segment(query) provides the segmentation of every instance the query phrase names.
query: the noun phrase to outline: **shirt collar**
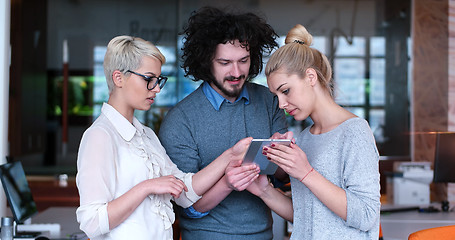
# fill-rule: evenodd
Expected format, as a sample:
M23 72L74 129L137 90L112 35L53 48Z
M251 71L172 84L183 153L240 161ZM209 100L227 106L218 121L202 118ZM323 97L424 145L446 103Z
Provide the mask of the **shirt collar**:
M214 108L215 108L218 112L223 102L231 102L222 96L212 88L208 82L204 82L202 85L202 89L207 98ZM249 95L247 89L244 84L244 86L239 96L235 102L236 102L240 101L243 97L245 100L245 105L249 104Z
M141 123L134 117L133 118L133 124L132 124L122 115L113 107L107 103L103 103L103 105L101 111L109 120L113 125L117 132L121 135L124 140L129 141L133 138L137 130L141 135L145 131Z

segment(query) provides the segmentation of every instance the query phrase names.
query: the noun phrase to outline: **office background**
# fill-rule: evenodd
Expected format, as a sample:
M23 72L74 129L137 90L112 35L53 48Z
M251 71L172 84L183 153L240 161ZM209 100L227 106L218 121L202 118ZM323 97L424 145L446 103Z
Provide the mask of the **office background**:
M11 2L11 32L12 56L10 90L10 114L9 129L10 155L23 161L25 166L33 166L27 171L60 171L66 167L73 172L75 154L83 130L98 116L101 104L108 99L102 63L107 42L114 36L124 34L138 36L155 43L165 54L167 61L162 73L170 77L165 89L159 94L151 112L137 112L138 117L146 124L154 128L158 128L160 117L171 107L199 85L184 77L179 62L182 40L179 34L191 12L205 5L225 6L242 11L252 11L264 16L281 37L281 44L288 30L298 23L305 25L315 37L314 46L330 57L334 66L334 75L338 89L338 102L369 121L374 131L382 155L393 156L409 156L409 94L411 52L410 23L411 1L402 1L395 9L387 5L387 1L362 0L340 1L175 1L165 2L132 0L102 1L21 0ZM67 154L63 154L64 130L62 124L63 61L65 40L68 46L68 127ZM265 77L261 74L255 81L265 84ZM388 62L396 60L400 62L388 66ZM394 99L387 103L388 95L393 95ZM290 123L298 127L301 123Z
M137 117L150 127L158 130L160 121L168 109L199 85L184 77L180 67L179 50L182 43L179 33L192 11L206 5L210 5L254 12L264 16L280 36L281 43L288 30L298 23L305 25L315 38L313 46L324 52L331 60L334 67L334 78L338 85L338 103L346 107L356 114L368 120L374 132L382 159L381 165L390 167L394 161L433 161L434 151L434 137L430 132L455 131L455 105L454 46L455 26L452 19L455 15L455 1L449 0L254 0L216 1L192 0L159 1L130 0L10 0L10 49L8 117L8 142L6 155L23 162L26 173L31 176L58 176L65 173L71 178L75 176L77 149L83 132L99 114L101 103L108 98L102 67L105 46L112 37L124 34L138 36L155 43L163 52L168 60L162 73L170 77L165 89L160 93L155 104L150 111L137 113ZM62 103L65 70L64 55L68 57L68 103L67 121L63 120L64 112ZM432 187L432 198L436 201L453 193L453 187L439 184ZM298 131L308 123L293 121L290 117L289 121L292 130ZM265 84L265 77L261 74L255 81ZM65 41L68 47L65 55L64 50Z

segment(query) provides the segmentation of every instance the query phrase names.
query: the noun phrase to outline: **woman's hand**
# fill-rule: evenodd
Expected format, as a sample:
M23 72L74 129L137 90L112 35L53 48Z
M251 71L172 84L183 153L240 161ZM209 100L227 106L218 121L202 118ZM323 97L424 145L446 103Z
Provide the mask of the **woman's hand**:
M272 144L268 147L263 147L263 153L268 159L276 164L287 173L291 176L299 180L303 178L312 168L308 161L306 154L294 143L292 141L289 146L282 144Z
M164 176L147 180L145 182L150 190L149 194L170 194L175 198L179 198L179 197L183 190L186 192L188 191L187 187L182 180L178 179L174 176L170 175L166 176Z
M252 182L246 189L251 193L259 197L261 197L266 191L270 184L269 180L267 176L268 175L259 175L259 177Z
M287 132L283 134L282 134L278 132L274 133L271 137L271 139L290 139L291 141L291 142L295 143L295 139L293 137L293 132L291 131L289 131Z

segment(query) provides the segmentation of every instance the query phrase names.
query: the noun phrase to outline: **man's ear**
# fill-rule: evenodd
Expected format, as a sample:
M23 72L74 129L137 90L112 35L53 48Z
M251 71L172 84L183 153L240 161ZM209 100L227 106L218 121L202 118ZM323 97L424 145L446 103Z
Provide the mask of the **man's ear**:
M115 70L112 75L112 80L113 78L114 85L120 88L122 87L124 83L124 79L123 78L124 76L122 72L118 70Z
M316 84L318 80L318 76L316 72L313 68L308 68L305 72L307 77L308 77L310 85L312 86L316 86L314 85Z

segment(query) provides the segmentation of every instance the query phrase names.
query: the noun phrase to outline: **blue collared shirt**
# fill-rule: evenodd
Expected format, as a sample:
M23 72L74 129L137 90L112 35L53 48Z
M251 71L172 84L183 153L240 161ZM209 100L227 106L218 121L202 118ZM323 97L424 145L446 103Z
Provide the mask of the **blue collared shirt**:
M231 102L222 96L212 88L208 82L204 82L202 86L202 89L207 98L214 108L215 108L218 112L223 102ZM245 104L249 104L249 96L246 87L244 87L241 92L239 96L236 100L235 102L236 102L240 101L243 97L245 100Z

